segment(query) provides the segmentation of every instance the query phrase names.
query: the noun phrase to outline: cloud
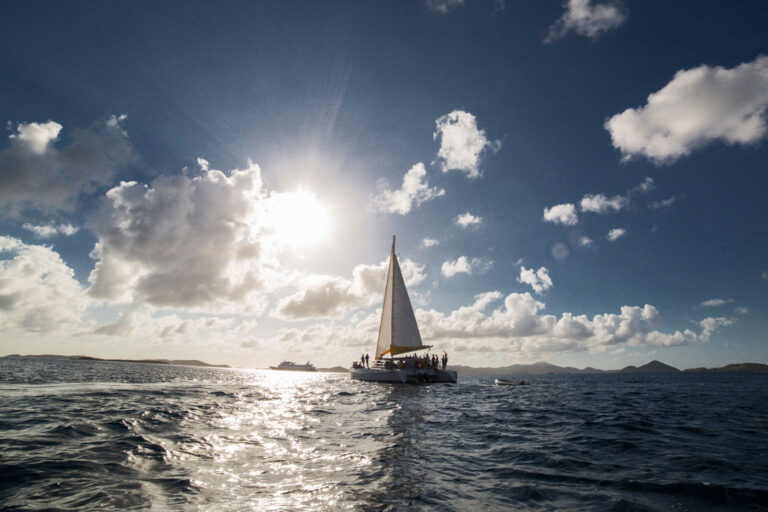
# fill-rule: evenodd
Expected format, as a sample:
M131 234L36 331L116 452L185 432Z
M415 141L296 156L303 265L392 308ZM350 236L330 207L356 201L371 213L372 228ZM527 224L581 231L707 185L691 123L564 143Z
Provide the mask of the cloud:
M371 343L375 343L378 333L381 314L379 312L370 314L356 322L344 323L333 321L322 323L315 323L303 328L292 328L280 329L276 337L268 342L274 345L283 346L289 346L297 350L307 351L321 347L325 349L330 345L342 348L356 348L367 347L363 350L370 349Z
M578 240L578 245L583 247L587 247L593 244L593 240L590 237L586 236L580 236Z
M103 336L115 337L131 340L169 344L182 344L186 347L197 345L208 350L217 345L229 348L240 346L258 347L258 341L252 338L257 322L253 320L239 320L232 317L202 316L191 318L173 313L165 313L145 304L133 304L122 309L116 321L95 326L88 333Z
M598 194L594 195L590 194L586 194L581 200L580 205L581 211L586 212L604 213L609 212L616 212L626 208L629 204L629 199L625 196L618 195L608 198L603 194Z
M596 194L585 194L580 202L580 208L582 212L591 212L600 214L612 212L617 212L630 206L632 196L638 194L644 194L649 192L655 188L655 182L651 177L646 177L639 185L628 190L625 195L616 195L609 198L602 193Z
M441 267L441 271L444 276L450 278L459 273L471 274L472 267L471 263L466 256L461 256L453 261L448 260L443 263Z
M446 14L455 9L463 5L466 0L427 0L426 4L429 9L435 12L442 14Z
M66 265L59 255L49 247L25 244L18 239L6 236L0 236L0 323L5 331L35 332L44 333L57 331L61 333L74 332L79 327L82 315L89 304L88 298L75 278L73 270Z
M700 321L699 324L701 326L702 330L700 337L702 341L708 341L714 332L721 327L732 325L735 322L735 318L717 317L709 317Z
M670 208L676 200L676 197L672 196L672 197L658 201L653 202L649 204L649 208L656 210L666 208Z
M622 228L613 228L615 229L611 229L606 238L610 241L614 241L623 236L626 234L626 229Z
M33 225L30 223L25 223L21 226L27 230L32 232L36 238L49 238L58 234L66 236L70 236L78 232L80 228L70 225L72 224L62 224L56 225L52 224L48 225Z
M433 310L416 312L423 339L444 344L463 342L469 351L513 351L518 354L532 356L554 353L586 351L599 352L623 346L674 346L687 344L700 340L700 336L689 330L669 334L656 330L661 318L654 306L623 306L618 314L602 314L589 318L585 315L576 316L571 313L564 313L559 317L539 313L545 308L544 304L536 300L528 293L521 294L513 293L505 298L501 306L488 313L484 312L485 307L491 303L486 295L477 296L475 304L444 314ZM496 291L490 298L494 300L501 297Z
M88 292L95 298L116 301L142 300L153 306L188 308L206 311L258 311L264 308L264 299L259 294L281 270L277 258L277 247L268 243L270 231L264 222L264 211L269 198L263 189L259 167L250 162L247 168L233 170L228 175L216 170L204 171L199 177L175 176L159 176L149 186L126 181L108 191L101 204L88 223L99 239L91 255L97 261L89 279L91 286Z
M765 111L768 104L768 56L759 56L754 60L729 69L704 65L691 69L678 71L670 82L660 90L649 95L646 105L635 109L630 108L612 117L605 122L605 127L611 135L613 146L621 151L624 161L636 156L644 156L657 164L670 163L696 149L714 141L721 140L729 144L748 144L757 142L766 135Z
M751 311L750 310L749 308L745 306L741 306L734 309L734 313L741 315L747 314Z
M485 356L489 353L513 353L521 359L539 358L547 355L580 352L598 352L621 350L627 347L671 347L706 341L716 329L729 324L721 319L705 319L700 324L701 332L697 334L689 329L667 333L659 330L660 315L654 306L622 306L618 314L606 313L590 317L565 312L559 317L544 313L545 304L536 300L528 293L512 293L505 297L498 290L477 294L471 304L446 313L434 310L417 309L415 312L423 340L450 351L462 351ZM374 341L379 328L380 310L357 321L341 324L336 322L316 323L303 328L284 329L273 342L298 347L326 346L330 344L341 347L367 347Z
M384 290L389 263L388 259L376 265L357 265L352 272L352 279L335 276L316 275L307 277L299 284L300 290L280 300L272 312L273 316L286 320L299 320L309 318L330 318L341 317L351 309L373 305L381 302ZM399 261L406 286L410 288L419 284L426 278L423 267L408 259Z
M474 258L470 259L465 256L461 256L454 261L448 260L441 265L441 274L449 279L460 273L471 274L474 272L485 272L493 266L493 262L478 258Z
M626 15L617 5L608 3L592 4L591 0L568 0L564 5L565 11L560 19L550 27L545 42L550 43L565 36L571 31L583 36L596 40L604 33L620 26L626 20Z
M46 213L73 210L80 194L90 192L99 186L109 184L116 172L132 160L132 149L125 132L120 125L125 116L113 117L85 129L76 129L71 131L68 144L60 148L53 146L63 126L55 122L39 123L21 123L16 126L16 132L10 136L10 145L0 152L0 208L10 216L16 217L24 210L33 210Z
M567 203L556 205L550 208L544 208L543 221L550 222L557 224L572 225L578 224L578 217L576 211L575 204Z
M439 241L435 239L428 238L424 238L422 241L421 245L426 248L435 246L439 245Z
M445 190L437 187L430 188L425 177L427 173L423 163L418 163L411 168L404 176L401 188L397 190L384 190L373 199L374 204L382 211L404 215L411 211L412 207L421 205L424 202L434 198L445 195Z
M764 280L768 280L768 271L763 271L761 275L762 279Z
M728 299L714 298L709 300L704 301L699 305L702 307L716 307L724 305L733 302L733 299Z
M49 120L47 123L37 123L33 122L27 123L19 123L17 126L17 133L9 136L10 139L18 141L27 147L31 153L39 155L45 153L49 144L57 139L62 128L61 124Z
M335 317L340 316L351 307L359 307L365 303L364 298L354 293L350 282L340 277L323 279L310 285L305 289L281 300L274 311L274 315L280 318L290 320L323 317Z
M436 160L440 165L443 172L454 170L464 172L468 178L476 178L482 175L479 166L482 155L487 148L496 153L501 147L501 141L490 141L486 138L485 131L478 129L475 116L467 112L456 110L448 114L442 116L436 120L436 130L433 135L435 140L440 140L440 146Z
M628 195L637 192L642 193L646 193L652 191L655 187L655 183L653 179L649 177L645 177L643 182L642 182L637 186L629 191L628 190Z
M477 225L481 224L483 221L483 217L475 216L468 212L461 214L454 218L454 223L463 228L466 228L470 226Z
M533 268L527 270L524 266L520 266L520 276L516 281L530 285L537 294L539 294L551 288L553 284L547 268L542 266L538 270L534 271Z

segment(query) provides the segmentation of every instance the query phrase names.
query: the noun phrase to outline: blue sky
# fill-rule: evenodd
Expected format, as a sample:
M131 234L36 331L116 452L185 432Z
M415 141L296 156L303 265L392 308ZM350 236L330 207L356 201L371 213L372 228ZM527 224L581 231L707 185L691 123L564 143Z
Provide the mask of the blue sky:
M1 6L0 107L6 126L0 157L0 353L58 353L118 357L196 358L242 366L262 367L287 358L342 365L374 349L389 246L393 234L424 339L460 364L491 366L547 360L556 364L613 368L659 359L682 368L768 360L765 340L768 274L766 109L768 105L768 15L762 2L708 2L431 0L427 2L321 2L5 3Z

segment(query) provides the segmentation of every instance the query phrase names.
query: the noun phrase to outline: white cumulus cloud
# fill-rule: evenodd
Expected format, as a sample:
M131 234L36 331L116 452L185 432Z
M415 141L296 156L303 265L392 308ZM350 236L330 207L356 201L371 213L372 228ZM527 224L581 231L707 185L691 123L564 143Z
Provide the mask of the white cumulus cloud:
M80 228L70 225L72 224L61 224L57 225L53 224L43 225L34 225L30 223L25 223L21 226L34 234L36 238L48 238L60 234L66 236L70 236L78 232Z
M700 321L699 324L702 329L701 335L700 336L702 341L708 341L714 332L721 327L732 325L735 321L735 318L721 317L709 317Z
M552 42L563 37L572 31L580 35L593 39L598 39L603 33L616 28L626 20L626 14L614 3L601 3L593 4L591 0L569 0L564 3L565 11L560 19L554 24L550 28L545 42Z
M431 247L439 245L439 241L435 239L428 238L424 238L422 241L422 246L425 247Z
M610 230L606 238L610 241L614 241L618 239L626 234L626 229L622 228L615 228Z
M149 186L125 181L108 191L101 206L90 219L90 226L99 239L91 255L97 260L89 279L92 284L88 292L95 298L117 301L142 300L153 306L187 308L211 311L256 311L264 308L264 299L257 293L268 285L271 275L279 271L272 248L265 244L263 214L266 193L263 189L259 167L249 162L248 168L230 171L229 176L218 170L205 171L197 177L159 175Z
M441 271L444 276L450 278L459 273L471 274L472 266L470 260L465 256L461 256L453 261L449 260L444 262L441 267Z
M454 218L454 223L463 228L466 228L470 226L482 224L483 218L478 216L473 215L468 212L463 213Z
M768 106L768 56L759 56L754 60L729 69L704 65L691 69L678 71L670 82L660 90L649 95L646 105L617 114L605 121L605 127L611 135L613 146L621 151L625 160L637 156L644 156L659 164L671 162L712 141L720 140L730 144L747 144L754 143L766 135L766 122L765 113Z
M550 208L544 208L543 217L543 221L550 222L557 224L572 225L578 224L578 218L575 205L570 203L556 205Z
M688 344L700 340L700 336L689 330L679 331L669 334L657 330L660 318L655 306L623 306L619 314L606 313L589 318L585 315L562 314L560 318L540 313L546 306L527 293L522 294L512 293L505 298L502 305L489 313L484 313L484 308L493 301L486 300L474 306L460 308L448 314L432 311L416 311L423 339L442 343L464 343L465 350L476 351L509 351L529 355L541 355L551 353L586 351L598 352L622 346L672 346ZM501 295L493 295L494 300Z
M0 323L6 332L75 332L81 323L81 318L89 303L87 296L75 277L74 273L54 250L49 247L25 244L18 239L0 235Z
M615 212L619 211L627 207L629 203L629 197L618 195L609 198L602 194L598 194L594 195L590 194L586 194L581 200L580 205L581 211L598 213Z
M474 258L470 259L465 256L461 256L454 260L448 260L443 263L441 267L441 274L449 279L460 273L471 274L475 272L485 272L493 266L493 261L488 260L481 258Z
M486 149L496 152L501 148L501 141L488 141L484 130L478 129L475 116L465 111L456 110L448 114L442 116L436 120L436 130L433 135L435 140L440 140L440 146L436 160L440 165L444 173L453 170L464 172L468 178L478 178L481 174L479 166L482 155Z
M410 212L413 207L421 205L424 202L434 198L445 194L445 190L437 187L430 187L426 179L427 172L423 163L418 163L411 168L403 177L403 182L400 188L396 190L384 190L377 195L373 200L374 204L382 211L404 215Z
M37 154L43 154L46 150L49 144L57 139L62 128L62 125L53 121L49 121L45 123L38 123L34 122L26 123L19 123L17 126L17 133L9 136L10 139L18 141L27 146L32 153Z
M547 268L543 266L536 270L532 269L526 269L523 265L520 268L520 275L517 280L518 282L530 285L538 295L554 286Z

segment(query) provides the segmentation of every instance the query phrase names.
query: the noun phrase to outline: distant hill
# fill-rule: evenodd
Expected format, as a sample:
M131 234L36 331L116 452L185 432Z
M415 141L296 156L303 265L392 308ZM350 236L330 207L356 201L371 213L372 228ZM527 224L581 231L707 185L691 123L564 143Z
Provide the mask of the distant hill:
M538 362L529 365L519 364L502 367L481 367L477 368L468 366L456 365L450 365L450 369L456 370L459 373L465 375L532 375L557 374L603 373L603 371L592 368L586 368L582 370L572 367L562 367L552 364L544 362Z
M211 364L197 360L178 360L156 359L143 359L139 360L129 359L106 359L89 356L79 355L70 356L60 355L51 355L47 354L41 355L27 355L11 354L0 358L26 358L49 359L61 359L76 360L93 361L118 362L175 365L226 368L230 368L229 365L219 364L221 365Z
M655 360L639 367L633 366L628 366L618 371L618 373L673 373L681 371L674 367L665 364L659 361Z
M326 368L317 368L317 371L322 372L343 373L348 373L349 369L339 366L334 366L336 367Z
M717 368L705 368L703 367L687 369L686 372L741 372L764 373L768 373L768 365L757 363L740 363L736 364L731 364Z

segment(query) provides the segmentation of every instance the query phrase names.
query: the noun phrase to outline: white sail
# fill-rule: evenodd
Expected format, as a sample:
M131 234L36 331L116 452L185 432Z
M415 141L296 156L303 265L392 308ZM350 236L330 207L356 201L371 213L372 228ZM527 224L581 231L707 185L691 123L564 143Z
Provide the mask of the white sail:
M429 347L422 344L422 342L413 310L408 295L400 268L394 250L395 242L393 237L393 242L387 278L379 335L377 343L376 354L377 359L386 354L395 355Z

